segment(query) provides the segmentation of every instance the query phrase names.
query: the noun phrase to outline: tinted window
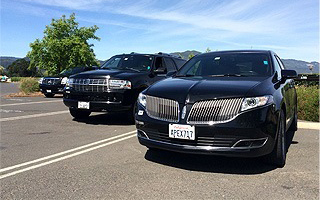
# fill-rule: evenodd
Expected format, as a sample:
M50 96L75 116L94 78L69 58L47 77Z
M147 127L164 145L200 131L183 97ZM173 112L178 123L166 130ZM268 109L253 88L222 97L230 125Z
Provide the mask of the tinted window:
M285 67L281 59L276 55L275 54L275 58L277 59L278 64L279 64L281 69L285 69Z
M282 79L281 78L281 68L279 64L277 58L276 60L276 56L274 56L274 69L277 73L278 80Z
M156 59L155 66L155 70L159 69L163 69L166 74L167 72L166 64L164 62L162 57L157 57Z
M167 69L168 72L172 71L176 71L177 70L173 61L171 60L173 59L168 58L164 58L167 68Z
M74 74L79 73L85 70L85 67L76 67L68 70L64 70L59 74L65 76L69 76Z
M198 56L193 58L185 65L181 69L177 74L179 76L187 75L198 76L212 76L235 75L251 76L260 77L271 76L271 70L269 58L268 54L256 53L225 53L220 55L218 54L214 54L203 56Z
M177 67L178 67L179 70L186 62L185 60L179 59L174 59L175 62Z
M152 56L144 55L124 55L122 56L117 56L113 57L105 63L103 65L101 68L104 69L129 69L141 71L149 71L151 68L153 60L153 58Z

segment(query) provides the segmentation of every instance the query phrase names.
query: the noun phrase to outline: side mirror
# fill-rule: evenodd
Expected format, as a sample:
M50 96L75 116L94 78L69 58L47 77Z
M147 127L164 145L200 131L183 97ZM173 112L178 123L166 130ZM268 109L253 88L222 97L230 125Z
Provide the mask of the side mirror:
M166 75L166 77L170 77L174 76L177 72L178 71L169 71Z
M165 74L166 73L165 70L167 69L163 68L159 68L155 70L154 73L157 74Z
M282 79L292 79L297 78L297 72L294 70L281 70L281 75Z

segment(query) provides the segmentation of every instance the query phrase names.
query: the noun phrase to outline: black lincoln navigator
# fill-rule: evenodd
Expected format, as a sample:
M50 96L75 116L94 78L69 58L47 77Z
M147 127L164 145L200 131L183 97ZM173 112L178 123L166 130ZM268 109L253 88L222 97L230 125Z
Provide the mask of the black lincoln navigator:
M99 70L80 73L70 77L64 91L64 96L63 100L65 105L69 107L70 113L74 118L85 118L89 116L91 112L128 112L129 119L133 120L134 116L134 111L136 107L136 101L139 94L142 91L152 84L165 78L167 73L175 73L186 61L180 58L167 54L162 53L154 54L142 54L132 53L113 56L108 61L103 64Z
M272 51L249 50L247 51L226 51L206 53L196 56L190 60L172 77L158 82L140 93L138 100L138 107L136 115L136 125L139 142L151 149L161 149L186 153L211 154L216 155L252 157L264 156L267 160L281 167L285 165L286 155L286 132L289 130L293 131L297 130L297 97L293 80L297 75L294 70L286 70L280 58Z

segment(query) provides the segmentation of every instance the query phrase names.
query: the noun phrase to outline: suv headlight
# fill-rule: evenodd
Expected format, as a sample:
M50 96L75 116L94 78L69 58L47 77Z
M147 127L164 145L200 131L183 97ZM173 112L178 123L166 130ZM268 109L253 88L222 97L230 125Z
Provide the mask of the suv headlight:
M265 105L273 102L273 96L269 95L265 95L267 96L255 97L245 98L243 102L241 107L241 111L243 111Z
M142 94L141 92L138 97L138 103L139 103L143 106L145 107L146 105L146 95Z
M68 87L72 85L74 80L73 78L69 78L71 79L67 79L66 86Z
M127 80L109 80L109 85L111 89L131 89L131 82Z
M44 79L43 77L39 79L38 82L39 84L43 84L42 83Z
M68 78L66 77L65 77L61 80L61 84L66 84L68 82Z

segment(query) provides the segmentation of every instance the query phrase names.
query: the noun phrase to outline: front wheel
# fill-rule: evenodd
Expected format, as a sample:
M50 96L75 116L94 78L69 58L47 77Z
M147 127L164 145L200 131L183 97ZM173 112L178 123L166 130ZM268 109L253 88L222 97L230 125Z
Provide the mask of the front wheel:
M70 114L76 119L83 119L88 118L91 113L90 111L85 110L73 109L69 108Z
M287 154L286 147L285 126L285 117L284 112L285 111L281 110L279 122L278 126L278 130L276 142L275 146L273 150L270 154L265 157L267 162L275 165L281 168L284 167L286 160L286 152Z
M47 98L51 98L54 97L55 94L53 93L44 93L44 94Z

